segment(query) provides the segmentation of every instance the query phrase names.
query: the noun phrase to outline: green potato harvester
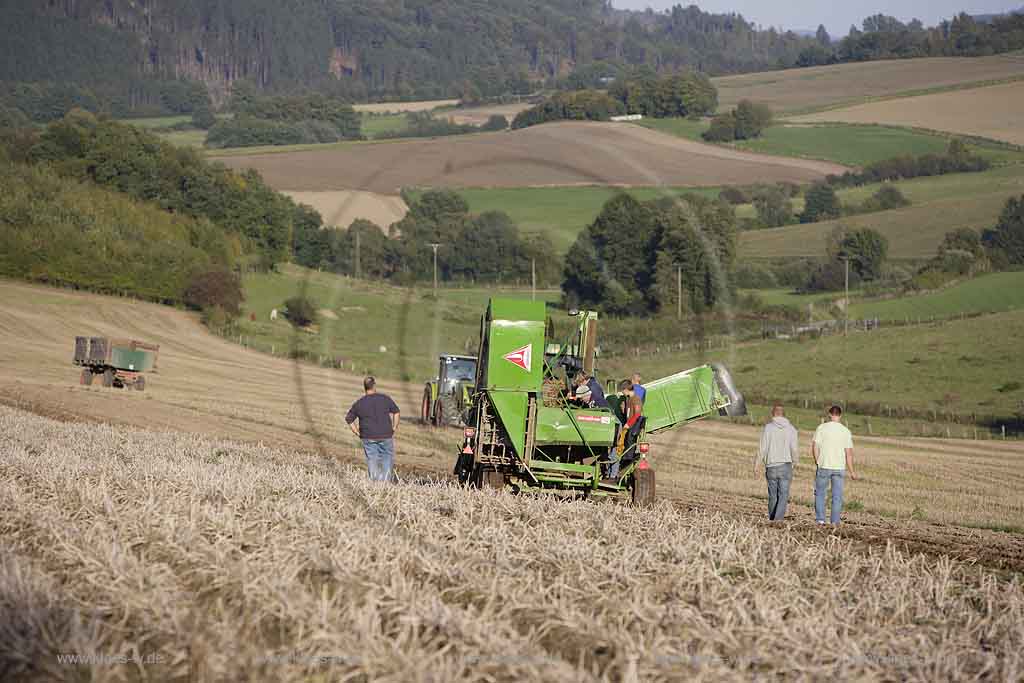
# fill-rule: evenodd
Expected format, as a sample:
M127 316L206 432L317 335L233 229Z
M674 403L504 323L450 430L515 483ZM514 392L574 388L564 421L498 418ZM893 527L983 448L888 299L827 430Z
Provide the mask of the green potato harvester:
M598 314L591 311L572 311L576 326L565 343L549 343L550 329L544 302L492 298L481 323L479 354L470 410L454 472L464 484L482 487L540 490L587 496L630 499L641 506L654 503L655 479L648 436L717 414L733 416L746 415L745 403L724 366L716 364L703 365L644 384L646 395L641 419L628 431L611 409L586 407L572 403L570 389L579 373L596 377ZM621 450L620 468L615 478L609 476L615 450Z

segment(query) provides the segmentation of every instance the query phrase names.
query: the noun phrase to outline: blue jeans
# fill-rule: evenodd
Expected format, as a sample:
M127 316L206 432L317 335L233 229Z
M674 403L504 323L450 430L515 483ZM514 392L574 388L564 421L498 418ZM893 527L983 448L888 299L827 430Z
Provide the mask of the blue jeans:
M363 439L362 443L367 462L369 478L375 481L391 481L393 473L394 447L394 439L377 440Z
M819 468L816 472L815 483L815 515L817 521L823 522L825 518L825 498L828 487L831 481L831 513L830 520L832 524L839 524L843 503L843 491L845 475L845 470Z
M784 520L788 502L793 469L792 462L766 467L765 471L768 493L768 515L770 520L779 521Z

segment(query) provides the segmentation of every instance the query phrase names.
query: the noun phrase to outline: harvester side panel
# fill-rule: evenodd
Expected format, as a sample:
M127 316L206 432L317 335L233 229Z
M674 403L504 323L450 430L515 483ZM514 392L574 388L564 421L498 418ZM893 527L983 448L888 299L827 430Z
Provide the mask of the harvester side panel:
M606 447L612 444L615 432L616 420L610 413L597 410L571 410L576 422L575 426L567 409L559 407L540 407L537 423L536 437L538 445L584 445L584 441L593 447Z
M728 401L722 397L718 391L712 366L705 365L666 377L644 385L646 392L643 413L646 418L646 432L652 433L713 414Z

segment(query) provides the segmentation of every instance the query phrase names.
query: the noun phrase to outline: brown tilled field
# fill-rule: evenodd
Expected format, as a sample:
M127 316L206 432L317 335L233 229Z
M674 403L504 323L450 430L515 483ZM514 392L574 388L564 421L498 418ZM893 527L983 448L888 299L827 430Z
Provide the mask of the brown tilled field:
M332 146L328 149L220 157L222 162L235 169L254 168L276 189L314 191L356 189L392 195L404 187L508 187L594 184L628 186L711 186L772 181L809 182L847 169L832 163L754 154L690 141L630 124L565 122L548 124L516 131L426 140Z
M870 99L893 97L909 91L956 87L968 84L1024 77L1024 54L1011 54L976 58L938 58L880 61L777 71L717 78L713 80L719 90L720 108L724 110L733 107L742 99L749 99L766 104L779 114L801 112L863 102Z
M764 522L763 477L752 465L757 428L715 421L668 433L652 445L661 503L652 509L460 490L447 482L457 435L404 422L397 439L402 485L377 489L364 480L356 440L341 428L340 413L360 393L359 378L256 353L207 334L190 314L151 304L0 281L0 476L0 678L111 680L616 680L735 679L791 673L857 679L1017 678L1022 669L1024 534L990 530L1024 526L1024 445L905 439L858 439L859 481L848 483L846 523L832 532L815 527L809 506L812 470L798 467L789 522L774 527ZM80 386L70 359L74 334L130 336L162 344L159 368L143 392ZM407 415L415 414L419 384L383 383ZM841 636L843 649L821 648L817 642Z
M1024 80L1006 84L870 103L794 118L793 121L804 123L836 122L860 124L880 124L913 127L982 137L1024 146Z
M353 108L357 111L371 113L393 113L416 112L430 111L437 108L454 106L458 104L459 100L451 99L446 100L372 103L368 104L356 104Z
M402 219L409 210L401 196L393 195L383 195L370 192L352 191L324 191L316 192L288 191L284 193L299 203L309 205L318 211L323 218L325 225L346 228L355 220L360 219L368 220L385 229L393 223Z
M500 115L504 117L510 122L521 112L532 107L527 103L487 105L476 107L463 107L444 112L439 115L450 119L459 124L481 125L486 123L489 117L495 115Z

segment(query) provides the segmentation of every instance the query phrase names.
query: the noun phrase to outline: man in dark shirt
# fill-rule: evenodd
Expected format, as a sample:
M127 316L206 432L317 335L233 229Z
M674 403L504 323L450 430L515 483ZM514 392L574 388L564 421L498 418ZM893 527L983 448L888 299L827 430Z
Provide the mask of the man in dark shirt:
M577 387L574 393L574 399L584 407L609 409L609 405L603 390L600 384L594 377L581 373L577 380Z
M369 376L363 380L365 395L355 402L347 413L345 420L353 433L361 439L367 463L370 480L377 481L388 481L392 480L394 453L394 434L399 424L400 418L399 408L388 395L377 393L375 377Z

